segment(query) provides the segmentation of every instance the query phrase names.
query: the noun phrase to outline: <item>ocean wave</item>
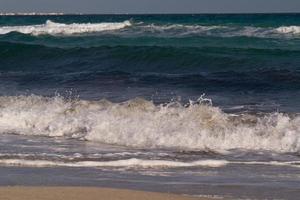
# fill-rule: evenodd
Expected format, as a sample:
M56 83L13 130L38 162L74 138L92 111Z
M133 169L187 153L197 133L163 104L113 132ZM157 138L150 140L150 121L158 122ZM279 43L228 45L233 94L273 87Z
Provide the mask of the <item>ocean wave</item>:
M13 32L19 32L19 33L35 35L35 36L48 34L49 35L69 35L87 33L92 33L106 31L110 31L122 29L132 25L130 21L119 22L111 23L81 23L83 24L76 23L70 24L56 23L50 20L47 20L45 24L37 25L15 26L6 26L0 27L0 34L7 34Z
M265 27L243 26L237 26L215 25L208 26L202 25L185 25L181 24L159 25L152 24L150 25L140 26L146 32L153 32L161 35L170 36L189 36L193 35L206 36L229 37L250 37L269 38L274 38L286 35L287 36L297 36L300 32L300 26L284 26L276 28L272 27Z
M224 151L232 149L265 150L280 152L300 152L300 116L290 116L280 113L274 113L261 116L247 114L231 115L225 113L217 107L211 106L209 100L201 99L196 103L192 102L188 105L182 105L177 102L155 106L152 102L141 99L135 99L121 103L114 103L104 100L99 101L73 100L68 100L58 96L51 98L34 95L30 96L0 96L0 132L27 135L37 135L41 136L74 138L110 144L144 148L157 148L180 149Z
M30 34L35 36L42 35L50 35L54 36L61 35L67 36L76 34L93 33L118 30L128 28L127 31L113 32L114 35L129 37L141 37L145 36L156 37L178 38L183 37L204 36L221 37L247 37L268 38L291 37L298 37L300 33L300 26L291 26L269 27L247 26L214 25L186 24L149 24L142 22L135 22L127 20L122 22L98 23L73 23L71 24L57 23L50 20L47 20L45 24L34 25L4 26L0 27L0 34L2 35L14 32L18 32L24 34Z
M300 161L238 161L218 160L214 159L204 160L200 160L188 162L175 161L165 160L146 160L134 158L129 159L109 161L87 161L69 162L65 162L46 160L35 160L13 159L0 159L0 165L11 166L16 166L39 167L98 167L131 168L180 168L203 167L209 167L214 168L223 167L230 164L232 165L236 164L241 165L255 165L278 166L291 167L300 168Z
M165 46L132 46L128 45L118 46L103 46L84 48L80 47L72 48L61 48L38 45L7 42L0 42L0 63L1 67L0 72L37 72L42 73L46 71L47 73L55 71L60 73L67 72L91 72L95 74L98 72L109 72L142 73L151 72L156 73L185 75L190 74L191 78L199 76L209 72L227 72L227 74L219 74L228 77L231 72L246 72L242 75L255 80L258 74L263 73L264 78L271 79L267 72L278 77L282 76L286 81L290 74L293 78L291 80L298 82L297 77L299 77L298 66L300 55L300 50L273 49L216 47L187 47ZM253 72L255 76L249 77ZM239 79L239 75L234 79Z

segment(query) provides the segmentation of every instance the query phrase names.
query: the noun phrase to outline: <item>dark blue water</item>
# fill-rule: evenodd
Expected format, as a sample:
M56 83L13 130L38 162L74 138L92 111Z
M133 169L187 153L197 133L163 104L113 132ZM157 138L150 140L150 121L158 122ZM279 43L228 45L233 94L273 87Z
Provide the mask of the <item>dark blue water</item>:
M260 14L256 15L99 15L67 16L0 16L0 70L1 74L0 95L34 94L51 96L56 92L64 95L70 91L84 99L100 99L105 98L118 102L138 97L142 97L160 103L169 101L173 98L181 97L182 101L197 98L204 93L213 100L215 104L224 108L235 106L244 106L249 109L271 112L278 110L284 112L299 112L300 106L299 92L300 86L300 15L296 14ZM91 23L100 25L107 22L113 23L105 27L100 27L90 30L83 30ZM115 29L116 23L126 23L126 19L130 25ZM68 25L76 23L82 26L61 28L60 25ZM47 19L60 24L52 25L46 24ZM42 26L42 30L37 30L36 25Z

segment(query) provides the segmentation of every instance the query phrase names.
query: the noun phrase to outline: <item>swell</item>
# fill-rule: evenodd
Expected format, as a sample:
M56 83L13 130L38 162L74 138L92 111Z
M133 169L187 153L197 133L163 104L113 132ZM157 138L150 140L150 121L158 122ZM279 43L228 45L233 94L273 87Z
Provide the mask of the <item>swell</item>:
M0 77L3 82L0 85L7 83L22 85L24 87L30 89L40 86L71 88L73 89L85 87L86 90L97 91L96 87L93 89L94 85L103 86L107 85L110 86L113 80L115 86L138 87L143 87L166 88L170 87L180 89L188 89L192 90L221 92L226 88L227 92L241 91L248 90L255 92L289 92L298 91L300 87L300 71L278 70L273 70L255 70L243 72L226 71L194 74L168 74L148 72L134 72L130 73L122 71L107 71L109 72L99 71L69 72L59 73L61 72L2 72Z
M137 35L130 33L125 34L125 30L122 30L123 36L115 34L110 34L104 33L101 35L93 34L85 35L84 37L79 35L74 35L71 37L57 37L49 35L44 35L37 37L30 35L23 34L15 32L3 35L0 35L0 42L9 42L25 44L39 45L51 47L68 48L85 48L107 46L148 46L171 47L193 47L202 48L206 47L235 48L270 49L295 50L299 50L299 38L265 38L243 37L220 37L212 35L200 36L192 35L184 37L158 37L154 35Z
M152 72L174 74L182 74L210 72L234 71L239 72L253 70L276 70L274 71L283 70L295 71L299 70L300 54L300 50L269 49L218 47L199 47L145 46L104 46L85 48L65 48L49 47L38 45L33 45L18 43L0 42L0 63L2 72L16 72L21 71L26 72L32 72L37 71L42 72L46 71L49 72L53 71L66 72L93 71L121 71L130 73L143 72Z
M115 81L115 85L121 84L130 87L156 87L163 88L174 87L178 88L205 91L221 91L225 89L229 91L240 91L249 90L258 92L275 91L297 91L300 87L300 51L296 50L266 49L222 48L208 47L204 48L186 47L126 46L106 46L87 48L58 48L14 43L0 42L0 77L2 81L1 86L7 84L12 85L17 84L28 89L39 87L37 86L72 88L76 89L84 87L88 90L93 90L94 85L111 85L111 81Z
M65 99L59 96L51 98L31 95L33 96L0 96L0 134L9 133L27 135L33 135L53 137L64 137L132 147L146 148L159 148L193 150L204 150L221 151L235 149L258 150L264 150L278 152L300 152L300 118L296 115L288 115L280 113L275 113L263 115L255 115L245 114L233 115L227 114L217 107L211 106L211 100L201 97L198 101L183 105L177 102L167 104L155 105L150 101L142 99L134 99L120 103L113 103L106 100L95 101L75 100Z

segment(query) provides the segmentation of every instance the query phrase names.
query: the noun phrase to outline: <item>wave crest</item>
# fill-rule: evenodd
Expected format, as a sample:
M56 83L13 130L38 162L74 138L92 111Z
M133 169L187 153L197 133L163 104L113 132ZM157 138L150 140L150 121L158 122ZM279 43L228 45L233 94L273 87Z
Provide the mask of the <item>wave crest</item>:
M193 36L197 35L204 36L230 37L249 37L268 38L272 38L281 37L285 35L288 36L297 36L300 32L300 26L282 26L277 28L271 27L264 27L244 26L240 26L212 25L208 26L200 25L185 25L181 24L159 25L152 24L140 27L146 32L156 33L162 35L188 36L192 35Z
M92 33L106 31L110 31L122 29L132 25L130 21L119 22L111 23L81 23L83 24L76 23L70 24L56 23L50 20L47 20L45 24L38 25L18 26L8 26L0 27L0 34L7 34L13 32L19 32L19 33L35 35L35 36L48 34L49 35L69 35L87 33Z
M166 37L182 37L199 36L234 37L251 37L266 38L296 37L300 34L300 27L298 26L263 27L249 26L240 26L218 25L183 24L149 24L142 22L137 22L133 24L131 21L127 20L123 22L99 23L73 23L71 24L57 23L50 20L47 20L45 24L35 25L13 26L4 26L0 27L0 34L7 34L13 32L18 32L24 34L30 34L35 36L42 35L51 35L55 36L59 35L63 35L67 36L75 34L92 33L107 31L111 31L123 29L127 27L134 27L126 31L118 32L119 35L129 36L143 36Z
M105 100L97 101L69 100L59 97L50 98L32 95L34 96L26 96L0 97L0 132L29 135L38 135L54 137L71 137L104 143L146 148L164 148L195 149L199 150L208 149L216 151L221 151L239 148L251 150L269 150L279 152L300 152L300 117L292 117L279 113L270 114L265 116L248 115L244 114L238 115L232 115L222 112L219 108L202 103L198 104L192 103L187 107L175 102L164 105L155 105L151 102L143 99L136 99L121 103L113 103Z
M279 33L290 34L300 34L300 26L283 26L281 27L280 27L276 29Z

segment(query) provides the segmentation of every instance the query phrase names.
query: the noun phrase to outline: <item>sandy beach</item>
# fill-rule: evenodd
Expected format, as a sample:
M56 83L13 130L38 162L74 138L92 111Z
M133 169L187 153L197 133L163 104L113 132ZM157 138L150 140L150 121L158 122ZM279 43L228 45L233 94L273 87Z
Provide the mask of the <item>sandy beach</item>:
M0 200L23 200L27 199L34 200L97 200L101 199L106 200L197 200L208 200L208 198L195 198L177 195L171 194L158 193L119 189L99 188L75 187L2 187L0 190Z

